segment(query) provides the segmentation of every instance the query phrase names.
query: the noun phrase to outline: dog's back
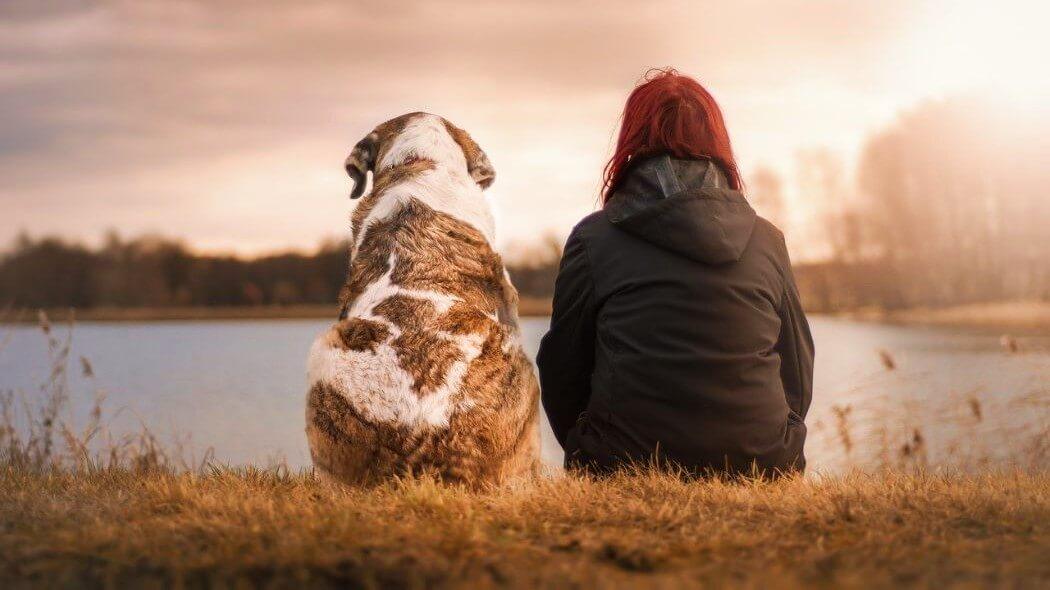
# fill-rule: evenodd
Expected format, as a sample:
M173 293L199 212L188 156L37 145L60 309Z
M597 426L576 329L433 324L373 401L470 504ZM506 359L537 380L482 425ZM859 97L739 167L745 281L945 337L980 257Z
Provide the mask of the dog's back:
M375 171L374 191L359 204L353 215L353 245L347 283L341 296L342 319L318 338L311 349L308 372L311 385L307 403L307 433L316 468L346 483L369 483L400 474L432 472L444 478L468 483L501 482L531 470L538 454L538 387L533 370L520 345L516 317L517 295L491 245L492 219L480 188L491 182L491 167L468 135L434 115L414 114L385 123L369 136L375 138L348 158L348 168L362 160Z

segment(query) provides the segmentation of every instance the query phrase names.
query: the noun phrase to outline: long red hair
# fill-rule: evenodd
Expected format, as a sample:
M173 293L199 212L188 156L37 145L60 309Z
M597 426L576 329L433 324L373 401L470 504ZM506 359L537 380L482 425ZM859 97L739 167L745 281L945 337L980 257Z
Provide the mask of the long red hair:
M712 95L694 79L669 68L650 70L628 98L623 112L621 126L615 151L605 167L602 203L606 203L625 176L630 164L638 158L659 154L668 154L678 158L709 159L719 164L733 190L741 190L742 184L721 110Z

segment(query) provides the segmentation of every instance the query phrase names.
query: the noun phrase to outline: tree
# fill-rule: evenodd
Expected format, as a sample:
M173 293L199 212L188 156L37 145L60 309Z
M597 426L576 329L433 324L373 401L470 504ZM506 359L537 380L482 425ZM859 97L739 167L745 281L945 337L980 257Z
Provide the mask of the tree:
M866 221L871 225L870 240L881 261L899 271L905 304L935 305L1036 295L1046 287L1046 269L1050 264L1050 240L1044 226L1050 218L1045 192L1050 176L1042 146L1048 127L1046 118L1008 112L1000 105L971 98L960 98L927 103L901 115L896 123L867 141L858 164L858 186Z
M771 168L764 166L759 166L752 175L748 183L748 198L756 211L783 231L786 229L787 221L783 192L783 184L779 175Z

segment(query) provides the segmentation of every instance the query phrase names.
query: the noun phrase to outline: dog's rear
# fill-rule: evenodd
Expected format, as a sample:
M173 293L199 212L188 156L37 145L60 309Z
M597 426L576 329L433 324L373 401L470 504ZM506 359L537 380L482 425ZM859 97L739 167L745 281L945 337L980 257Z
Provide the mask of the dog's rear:
M495 178L487 157L467 134L438 116L415 112L384 123L359 143L347 161L347 171L355 181L353 197L361 196L367 171L374 171L373 191L356 207L352 220L353 245L347 282L340 297L341 319L314 342L308 364L307 434L315 467L321 472L347 483L371 483L397 475L431 472L447 480L472 484L499 483L531 471L538 458L538 386L532 366L521 348L517 323L517 294L493 248L493 219L482 192Z

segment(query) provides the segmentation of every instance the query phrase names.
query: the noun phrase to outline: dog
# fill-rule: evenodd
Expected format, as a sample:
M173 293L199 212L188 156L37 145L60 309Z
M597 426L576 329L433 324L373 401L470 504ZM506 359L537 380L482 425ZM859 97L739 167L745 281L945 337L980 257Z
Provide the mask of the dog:
M374 484L397 476L432 474L446 481L474 486L505 483L533 472L538 463L538 380L520 342L517 313L518 294L493 246L495 223L483 191L493 183L496 174L487 156L468 134L440 116L413 112L382 123L355 145L344 166L354 183L351 199L362 197L368 172L372 172L373 190L359 202L351 217L352 241L347 279L339 298L340 320L316 338L309 353L306 431L315 470L327 478L354 485Z

